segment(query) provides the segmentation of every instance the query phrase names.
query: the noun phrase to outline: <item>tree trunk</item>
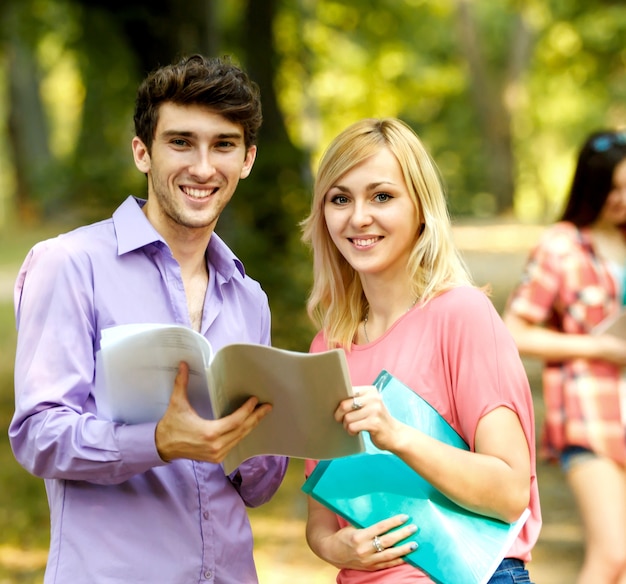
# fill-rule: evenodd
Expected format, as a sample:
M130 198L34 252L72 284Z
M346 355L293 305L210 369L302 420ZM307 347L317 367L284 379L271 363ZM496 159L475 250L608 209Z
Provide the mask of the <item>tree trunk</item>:
M486 171L489 189L495 198L496 211L498 215L512 213L515 188L515 161L512 139L512 115L516 106L515 99L521 77L528 65L531 42L531 34L520 15L516 15L516 23L515 32L511 37L508 68L503 82L498 82L498 76L490 72L481 49L476 23L468 0L457 0L459 37L463 53L466 57L470 73L470 89L479 122L480 130L485 146L487 164Z
M251 179L241 184L234 205L248 216L252 210L254 224L252 226L267 243L267 253L274 255L282 254L296 226L294 216L289 212L282 200L300 196L305 199L300 171L303 164L303 155L293 144L289 138L283 117L279 107L274 82L278 60L273 39L273 27L276 11L276 0L248 0L244 16L242 44L246 69L251 78L259 84L263 109L263 123L259 135L259 151Z
M8 38L7 49L8 77L8 120L9 148L12 155L15 174L15 208L19 221L26 223L37 222L46 205L46 171L51 165L51 155L48 144L49 134L44 111L40 96L40 77L33 49L22 39L18 23L22 21L18 13L20 9L17 3L8 3L4 8L3 18L5 33Z

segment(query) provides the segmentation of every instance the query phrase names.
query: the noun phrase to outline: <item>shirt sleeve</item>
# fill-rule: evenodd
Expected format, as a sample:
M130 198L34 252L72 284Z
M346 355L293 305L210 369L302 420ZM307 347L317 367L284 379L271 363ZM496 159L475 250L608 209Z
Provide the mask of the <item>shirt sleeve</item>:
M512 313L534 324L543 324L550 319L553 308L557 302L559 291L563 289L562 276L562 268L564 259L571 247L565 234L561 234L554 238L551 232L545 234L542 240L531 252L524 268L521 280L509 299L507 309Z
M230 480L239 493L247 507L257 507L269 501L278 489L283 479L287 469L289 460L287 457L271 456L258 456L245 461L230 476Z
M452 401L455 405L456 421L470 447L474 451L475 432L481 418L498 407L504 406L518 414L530 446L534 445L533 403L527 376L517 348L511 335L488 298L477 289L464 293L462 304L451 305L446 316L447 346L446 357L451 378Z
M15 412L9 428L9 437L16 458L29 472L43 478L82 480L102 484L122 483L133 475L164 464L158 455L154 439L155 423L127 426L98 418L92 391L95 367L95 312L90 264L87 256L70 249L60 237L35 246L28 255L18 275L15 290L16 321L18 332L15 368Z

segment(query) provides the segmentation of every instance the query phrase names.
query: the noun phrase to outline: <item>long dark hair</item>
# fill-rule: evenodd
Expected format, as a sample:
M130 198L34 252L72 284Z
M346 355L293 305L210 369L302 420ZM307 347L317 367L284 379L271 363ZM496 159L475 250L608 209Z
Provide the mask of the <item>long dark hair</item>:
M619 131L604 130L592 132L587 139L581 149L570 190L567 205L560 220L568 221L579 227L587 226L596 221L613 187L613 176L616 166L626 158L626 131Z

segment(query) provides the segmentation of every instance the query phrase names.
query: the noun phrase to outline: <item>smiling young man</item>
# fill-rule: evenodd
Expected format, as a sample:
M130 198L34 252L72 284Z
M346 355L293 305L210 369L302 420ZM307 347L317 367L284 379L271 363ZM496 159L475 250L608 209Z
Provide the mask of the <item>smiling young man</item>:
M234 194L239 180L249 176L256 156L256 135L262 119L258 89L243 71L225 59L209 59L195 55L152 72L138 88L132 149L136 167L147 176L147 200L129 196L109 219L37 244L25 259L16 284L17 353L15 370L16 410L8 433L16 458L30 472L45 479L51 514L51 540L45 584L165 582L169 584L258 582L252 554L252 537L245 507L259 505L270 499L282 481L288 461L280 457L258 457L245 462L228 477L220 464L227 452L255 427L271 409L252 398L231 415L219 420L200 419L187 400L188 367L181 364L167 411L159 422L129 426L112 422L100 414L97 388L102 374L95 361L103 328L130 323L177 323L196 329L209 340L215 350L235 342L270 344L270 316L267 298L257 282L247 277L242 264L214 232L219 216Z

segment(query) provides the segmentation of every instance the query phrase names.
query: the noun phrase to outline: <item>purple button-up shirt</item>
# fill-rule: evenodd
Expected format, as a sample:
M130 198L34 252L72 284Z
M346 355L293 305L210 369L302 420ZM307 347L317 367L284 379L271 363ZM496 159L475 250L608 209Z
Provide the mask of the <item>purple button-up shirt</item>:
M109 219L35 245L25 260L15 286L15 302L18 336L15 372L16 410L8 433L17 460L30 472L45 479L51 514L51 542L45 584L149 583L154 584L242 584L258 582L252 555L252 536L245 507L263 504L274 494L284 475L288 461L280 457L257 457L246 462L228 478L220 465L179 459L166 465L157 454L154 436L156 423L125 425L99 418L94 388L100 374L95 359L102 328L128 323L177 323L190 326L181 271L168 246L140 211L143 201L129 197ZM217 352L221 346L235 342L270 343L270 317L267 298L257 282L246 276L241 263L214 233L207 250L209 279L201 330Z

